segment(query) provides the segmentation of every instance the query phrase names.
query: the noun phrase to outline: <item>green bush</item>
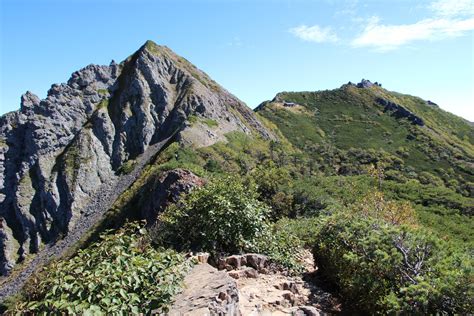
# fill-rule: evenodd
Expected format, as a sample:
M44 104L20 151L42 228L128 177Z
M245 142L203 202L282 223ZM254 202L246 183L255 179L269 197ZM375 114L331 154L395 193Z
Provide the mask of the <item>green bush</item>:
M159 216L158 222L152 233L154 240L161 244L173 246L180 250L201 250L216 253L222 252L229 253L236 253L252 247L267 227L266 219L270 209L257 199L257 195L254 189L245 187L241 182L233 178L216 179L205 186L194 190L182 200L180 204L171 206Z
M314 254L321 273L336 285L349 308L368 313L406 312L411 313L466 313L473 310L472 301L474 293L470 284L472 280L472 259L455 248L423 230L402 226L393 226L381 220L339 214L327 218L318 232L315 239Z
M253 252L266 254L270 260L289 270L290 273L301 273L303 269L302 261L300 260L303 249L303 245L300 239L291 231L283 228L276 223L269 226L269 227L260 238L258 238L253 248L248 250Z
M300 269L297 256L301 250L300 244L296 237L267 222L267 218L270 213L270 209L257 199L258 194L255 185L248 183L244 184L237 178L216 178L205 186L194 190L189 194L177 205L170 206L165 212L161 214L156 225L150 232L151 237L160 246L171 246L179 250L209 251L212 255L231 254L246 252L256 252L268 255L270 259L294 272Z
M137 224L127 226L114 234L103 234L100 241L89 248L81 251L72 259L54 262L49 266L27 286L25 300L16 305L14 312L19 313L87 314L103 313L110 314L129 314L148 313L156 308L165 312L173 297L181 290L181 282L190 265L183 256L171 250L159 251L151 247L149 242L143 230L140 230Z

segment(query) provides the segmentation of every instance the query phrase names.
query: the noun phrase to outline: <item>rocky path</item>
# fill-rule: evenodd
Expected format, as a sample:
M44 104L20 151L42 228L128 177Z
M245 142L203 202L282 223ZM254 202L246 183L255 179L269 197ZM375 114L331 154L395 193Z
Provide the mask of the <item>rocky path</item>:
M104 214L113 204L118 197L136 181L142 170L150 161L170 144L176 134L160 142L150 146L147 149L138 159L133 171L127 174L117 177L108 183L104 183L97 191L95 195L91 197L90 201L83 211L85 215L64 238L53 244L47 245L43 252L38 253L16 277L6 281L1 285L0 292L0 302L2 302L8 297L15 294L19 291L30 276L39 268L46 264L52 259L60 257L68 249L81 239L80 238L100 220Z
M237 278L237 286L239 290L239 304L241 315L248 315L252 316L263 315L270 315L274 316L281 315L303 315L312 316L329 313L337 313L340 308L336 298L313 283L311 277L316 272L312 253L306 250L303 257L305 269L304 273L300 276L289 276L285 271L271 270L271 268L250 267L250 269L258 270L265 273L247 273L242 277ZM231 276L235 274L235 271L244 271L249 269L249 267L240 267L239 269L228 272Z
M265 256L257 254L234 255L221 260L214 264L217 268L213 267L206 263L208 258L198 257L198 261L204 262L195 266L185 279L184 291L176 297L168 316L202 316L206 315L253 316L273 316L286 315L313 316L329 314L335 314L340 312L340 305L337 299L319 287L312 278L315 272L313 257L310 252L306 251L303 257L305 265L305 272L300 276L289 276L286 272L273 268Z

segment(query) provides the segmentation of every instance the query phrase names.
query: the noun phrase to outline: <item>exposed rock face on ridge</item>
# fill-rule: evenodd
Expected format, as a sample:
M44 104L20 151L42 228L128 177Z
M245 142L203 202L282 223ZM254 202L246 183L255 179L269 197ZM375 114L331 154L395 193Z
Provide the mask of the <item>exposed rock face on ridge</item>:
M180 195L188 193L194 188L205 184L205 180L197 176L193 173L187 170L181 169L175 169L173 170L167 171L160 176L160 178L145 186L143 191L137 196L138 200L137 205L140 205L140 217L147 220L150 224L154 223L158 215L170 204L178 202Z
M112 188L123 177L124 163L134 166L134 160L152 146L176 133L181 142L198 146L208 145L220 140L225 140L224 134L231 131L260 134L264 137L272 137L244 104L213 81L205 74L167 48L148 42L121 64L111 63L110 67L92 65L72 74L67 84L53 85L49 91L46 99L42 100L28 92L22 97L20 110L0 117L0 216L2 223L0 230L0 274L4 275L27 254L36 253L42 249L42 245L52 243L71 232L84 216L95 215L85 213L86 207L98 189Z
M376 102L383 106L384 106L384 110L387 111L391 112L395 117L400 118L405 118L407 119L415 125L424 126L424 121L419 117L402 106L387 100L380 98L376 98Z
M81 132L86 122L92 118L94 111L107 96L98 92L113 85L120 71L118 65L104 66L90 65L72 75L67 84L53 85L49 91L46 99L41 101L33 94L29 92L22 96L20 110L6 114L0 118L0 215L3 219L2 233L5 237L0 250L0 273L5 274L17 260L21 261L26 253L33 253L38 251L42 242L50 242L60 234L67 232L72 215L71 210L74 202L72 186L72 173L76 173L76 179L84 178L84 170L73 170L74 166L68 166L67 162L80 164L72 154L81 154L76 150L66 150L73 142L82 143L87 134ZM114 176L111 168L103 164L100 169L95 170L96 175L89 180L99 179L98 184ZM89 167L94 164L101 164L97 151L92 151ZM76 187L87 195L87 187Z

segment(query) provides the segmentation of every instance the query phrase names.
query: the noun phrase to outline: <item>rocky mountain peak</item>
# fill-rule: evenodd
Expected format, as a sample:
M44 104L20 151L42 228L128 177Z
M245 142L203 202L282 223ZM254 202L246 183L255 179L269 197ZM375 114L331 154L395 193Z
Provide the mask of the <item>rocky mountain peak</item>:
M359 83L355 84L350 81L346 84L341 87L342 88L346 86L351 86L359 88L368 88L376 86L377 87L382 87L382 84L377 82L374 82L374 83L367 79L361 79L361 80Z
M165 144L173 137L184 145L197 147L210 145L218 141L226 141L225 133L237 131L269 138L273 137L245 104L216 83L206 74L165 46L160 46L148 40L142 47L124 61L118 64L113 61L109 66L89 65L73 73L67 83L53 84L43 101L29 91L22 96L20 110L0 116L0 217L4 224L0 229L0 273L5 274L28 254L40 253L44 245L51 245L61 236L66 236L84 227L84 218L97 216L106 211L105 207L114 201L97 202L113 191L117 193L136 177L149 160L160 152ZM134 177L123 174L125 164L132 166Z

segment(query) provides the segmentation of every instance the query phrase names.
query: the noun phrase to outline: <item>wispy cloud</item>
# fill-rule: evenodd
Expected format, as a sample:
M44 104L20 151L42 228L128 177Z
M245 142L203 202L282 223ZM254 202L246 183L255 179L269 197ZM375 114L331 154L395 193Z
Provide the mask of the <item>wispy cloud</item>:
M300 26L292 28L289 30L292 34L301 39L305 41L320 43L327 42L337 42L339 39L335 32L329 27L321 27L317 25L311 26L304 25L300 25Z
M372 48L378 51L386 51L393 50L413 42L418 41L427 40L432 41L461 36L469 32L474 30L474 0L437 0L430 3L428 7L432 12L433 17L424 19L411 24L385 25L381 23L379 18L374 17L366 21L366 25L361 33L353 39L351 43L353 47L367 47Z
M438 0L431 3L429 7L436 15L444 17L455 17L469 15L471 16L474 15L474 0Z
M438 40L446 38L461 36L466 32L474 30L474 18L461 19L457 18L439 18L425 19L412 24L390 25L381 24L379 18L375 17L370 19L364 29L351 43L353 47L367 47L372 48L378 51L387 51L395 49L412 42L423 40Z
M336 17L347 16L356 16L357 14L357 8L359 4L359 0L345 0L341 6L341 8L334 13L335 18Z
M383 52L394 50L413 43L423 41L436 41L444 39L462 36L474 30L474 0L436 0L417 8L421 8L425 10L426 17L412 23L400 24L384 24L379 17L376 16L366 19L357 16L356 10L359 5L359 0L346 0L342 10L336 12L336 15L348 15L352 16L351 20L361 26L360 33L350 35L342 41L353 47L360 48L368 48L376 51ZM305 41L318 43L329 42L336 42L341 41L337 34L331 27L301 25L288 30L295 36Z

